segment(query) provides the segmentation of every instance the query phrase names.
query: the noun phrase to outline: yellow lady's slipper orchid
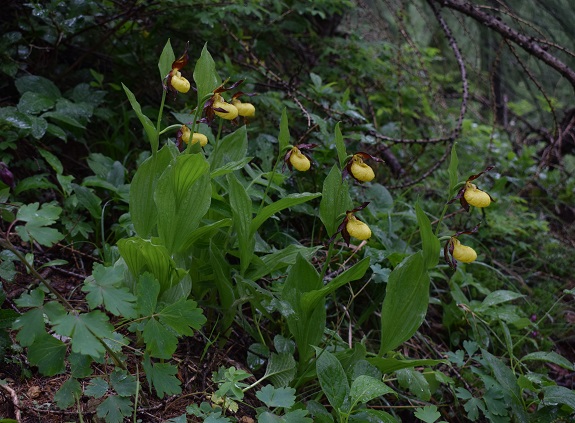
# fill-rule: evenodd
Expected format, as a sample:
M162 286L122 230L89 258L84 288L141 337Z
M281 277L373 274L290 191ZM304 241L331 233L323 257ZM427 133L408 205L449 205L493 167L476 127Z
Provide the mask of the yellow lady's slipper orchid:
M357 239L362 240L368 240L371 236L371 231L368 225L361 221L356 218L353 214L349 213L347 216L347 220L346 229L349 235Z
M461 244L459 240L453 237L452 240L453 246L453 250L452 255L454 259L464 263L471 263L477 259L477 255L476 251L472 248Z
M224 101L222 97L218 94L215 94L213 103L212 107L216 115L222 118L227 120L231 120L235 119L238 115L238 110L235 106Z
M471 182L478 178L485 173L493 169L493 166L489 166L483 171L477 174L469 176L464 185L453 199L448 202L449 205L457 200L459 200L462 207L465 211L469 211L471 206L482 208L489 206L495 200L486 192L480 189L474 184Z
M372 168L368 165L364 163L363 159L360 155L356 154L351 159L352 162L350 168L350 172L353 177L357 180L361 182L369 182L375 178L375 174Z
M489 206L491 203L491 198L489 194L482 190L478 189L476 185L468 181L465 186L464 197L468 204L475 207L482 208Z
M178 140L180 140L187 144L190 140L191 132L187 125L183 125L179 128L181 129L178 132Z
M192 144L195 144L199 142L201 147L203 147L208 144L208 140L207 136L201 133L197 133L195 132L192 136Z
M239 116L247 117L251 117L255 116L255 107L253 104L249 103L244 103L239 100L234 98L232 101L232 105L236 107L238 111Z
M297 170L303 172L309 170L311 166L311 162L309 158L304 155L299 149L299 148L294 146L291 151L291 153L289 156L289 163Z
M371 166L368 165L363 161L369 159L379 162L383 162L383 160L368 153L364 152L357 152L347 161L342 173L342 177L345 178L349 174L356 180L359 182L367 182L372 181L375 177L375 173Z
M190 89L190 83L186 78L182 76L180 71L175 71L175 72L171 77L170 83L172 87L176 90L181 93L187 93Z
M181 93L187 93L190 89L190 82L184 77L182 75L180 71L187 64L188 60L188 52L189 43L187 43L183 55L172 63L172 69L165 78L166 83L164 85L164 90L174 90Z

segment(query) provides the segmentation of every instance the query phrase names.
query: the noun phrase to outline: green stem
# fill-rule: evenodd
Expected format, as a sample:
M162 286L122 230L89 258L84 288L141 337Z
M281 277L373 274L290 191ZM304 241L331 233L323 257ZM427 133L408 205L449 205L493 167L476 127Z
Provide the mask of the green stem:
M173 129L177 129L181 128L182 125L180 124L173 124L163 129L163 130L159 132L159 135L161 135Z
M261 201L257 215L258 215L264 206L266 199L267 196L276 172L277 167L281 159L281 152L280 152L274 165L269 178L268 177L268 182Z
M159 110L158 115L156 126L156 130L158 134L164 133L162 132L164 131L160 132L160 128L162 116L163 114L163 110L165 103L166 96L166 92L164 89L161 102Z
M324 263L320 277L320 279L322 282L324 278L330 263L332 257L334 252L333 243L333 242L329 244L328 252L325 263Z

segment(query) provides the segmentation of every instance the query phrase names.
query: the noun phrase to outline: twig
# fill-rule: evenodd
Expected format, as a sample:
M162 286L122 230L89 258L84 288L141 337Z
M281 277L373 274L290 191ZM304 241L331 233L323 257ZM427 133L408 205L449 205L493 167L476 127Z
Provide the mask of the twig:
M19 400L17 394L13 389L6 384L0 384L0 385L4 390L8 392L12 400L14 407L15 418L18 423L22 422L21 417L20 405Z

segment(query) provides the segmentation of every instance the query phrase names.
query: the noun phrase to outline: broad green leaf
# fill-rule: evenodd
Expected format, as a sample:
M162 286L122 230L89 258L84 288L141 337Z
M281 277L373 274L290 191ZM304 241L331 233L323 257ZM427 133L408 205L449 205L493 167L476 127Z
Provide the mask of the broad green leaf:
M213 179L233 172L237 170L242 169L252 160L252 157L246 157L240 160L229 162L225 164L219 168L212 171L211 170L210 177Z
M369 267L370 257L366 257L361 260L329 282L328 284L319 289L304 293L302 293L302 300L301 302L304 312L310 313L324 301L326 297L342 286L352 281L359 279L364 276L365 273Z
M546 404L563 404L569 406L573 410L575 410L575 392L572 390L562 386L547 386L542 389L544 396L543 402Z
M77 398L79 398L82 394L82 388L80 384L75 378L70 378L64 382L54 396L54 400L60 409L66 409L75 404Z
M335 135L334 140L338 156L339 164L341 169L343 169L347 156L346 148L342 133L340 127L340 122L338 122L335 127Z
M352 201L349 192L349 187L347 181L342 181L342 173L335 164L324 181L322 194L322 198L320 203L319 214L320 218L326 229L328 237L332 236L336 233L337 229L345 217L345 211L353 209Z
M449 166L448 170L449 178L449 195L451 199L455 194L455 188L458 183L459 178L458 169L458 158L456 150L457 143L453 143L451 151L451 157Z
M102 214L101 199L90 190L89 188L72 183L71 186L75 193L78 200L79 204L87 210L93 218L99 220L102 218Z
M156 390L157 395L161 400L165 394L172 395L177 395L181 393L180 382L176 375L178 371L177 367L167 363L152 363L148 357L144 356L143 362L142 362L148 383L151 386Z
M316 348L316 370L319 382L323 392L326 396L329 402L333 408L339 411L346 412L349 405L349 401L350 387L344 370L338 359L329 351Z
M108 317L100 311L96 310L88 313L84 313L80 314L75 312L70 313L55 320L53 328L59 334L71 338L72 351L97 358L104 355L105 349L102 343L104 338L111 338L113 327L108 322Z
M257 214L251 223L250 231L253 235L265 221L276 213L287 208L309 201L320 196L320 193L299 193L288 195L265 207Z
M306 247L294 244L290 244L285 248L258 258L252 262L255 268L249 272L247 278L256 281L273 272L286 266L294 264L299 253L307 260L311 260L313 256L321 247Z
M31 134L34 138L39 139L41 139L45 134L48 128L48 123L44 118L40 117L30 117L31 123Z
M200 57L197 61L193 73L193 78L196 84L198 96L198 102L208 94L212 93L217 87L221 85L221 79L217 73L215 63L207 48L207 42L201 52Z
M280 129L278 137L279 146L279 150L278 154L281 155L287 148L290 143L290 135L288 123L288 119L286 109L284 106L280 122Z
M498 290L488 294L481 304L474 310L478 312L482 312L487 310L491 307L495 305L515 300L516 299L525 297L525 295L520 294L516 292L505 290Z
M57 86L51 81L44 77L32 75L26 75L15 80L15 85L19 93L23 94L27 92L31 92L36 93L52 100L56 100L62 97L61 93Z
M44 113L39 117L44 118L51 118L61 124L65 124L73 127L82 129L86 129L85 125L83 124L75 118L68 114L64 112L60 111L49 111Z
M93 274L85 280L82 291L87 292L86 299L91 309L93 309L103 304L108 311L117 316L122 316L126 318L132 318L137 316L134 309L136 298L129 292L127 287L121 286L124 279L124 269L120 267L105 267L100 264L95 264Z
M131 401L129 398L121 397L117 395L109 395L96 409L98 417L105 419L106 423L122 423L125 417L131 416L133 409Z
M172 48L171 43L169 38L163 49L158 62L158 67L160 74L160 79L162 80L169 74L172 69L172 64L175 60L175 55Z
M237 314L237 307L233 306L236 299L236 295L231 274L231 266L225 259L218 246L211 242L210 245L210 261L214 274L214 283L218 291L219 301L219 305L221 306L222 318L219 323L221 332L225 333L232 324Z
M220 140L209 157L210 164L210 168L212 171L216 171L229 163L238 162L245 159L247 155L248 142L246 125L244 125Z
M388 413L386 412L372 409L368 409L360 412L351 416L349 422L352 423L399 423L397 419Z
M21 96L17 106L17 108L20 112L28 114L37 114L48 110L55 106L55 98L46 95L41 93L31 91L27 91Z
M381 322L381 336L380 355L392 350L413 336L425 318L429 300L429 276L425 268L425 264L422 252L418 252L407 258L391 272L387 286L385 298L382 305Z
M293 313L286 317L289 329L295 340L298 348L300 366L303 366L313 355L312 345L319 345L325 329L326 321L325 298L321 296L318 306L311 310L305 310L302 306L302 297L304 293L315 290L320 289L322 286L319 275L313 266L299 254L295 264L291 267L284 285L281 298L290 305Z
M275 388L271 385L266 385L256 392L256 397L261 401L269 408L281 407L289 409L295 404L295 388Z
M409 360L390 358L375 357L371 357L367 359L367 361L378 368L383 374L389 374L401 369L408 368L420 367L425 366L432 366L442 364L448 364L447 360L434 360L430 359L414 360Z
M495 378L500 384L507 402L511 402L511 408L512 408L516 418L519 423L525 423L529 420L525 409L523 405L523 401L521 397L521 391L517 382L517 379L511 369L504 364L499 358L489 353L489 352L481 348L481 352L488 365L491 369Z
M186 244L183 246L183 250L186 251L193 246L196 242L200 240L204 240L208 239L221 228L231 226L233 222L231 218L226 218L210 224L202 225L191 233L187 240Z
M526 355L522 357L520 361L540 361L552 363L571 371L575 371L575 365L564 357L554 352L537 351Z
M296 372L296 362L292 354L285 353L275 354L277 353L272 353L269 359L263 379L269 378L274 387L286 387L294 379Z
M161 176L157 184L154 197L158 214L158 231L159 237L170 254L181 252L184 246L188 244L188 240L193 231L198 228L201 220L208 210L211 202L211 184L209 174L209 165L203 156L199 154L184 154L177 157Z
M52 376L61 373L65 370L65 357L67 348L65 343L46 333L43 333L35 338L34 343L28 347L28 359L31 364L37 366L41 374L48 376Z
M146 272L141 275L138 279L137 290L137 310L140 316L146 317L151 316L155 313L157 304L158 296L160 292L160 284L151 274Z
M141 107L139 103L132 92L122 82L122 86L126 94L131 105L142 125L144 130L147 135L150 142L151 148L153 155L158 151L159 143L159 136L157 131L154 125L150 119L142 113Z
M182 270L177 268L175 263L164 246L139 238L124 238L118 241L118 248L130 271L136 278L143 273L147 271L151 273L158 281L161 287L161 292L164 292L179 282L186 273Z
M412 368L405 368L396 371L396 376L401 387L408 390L419 399L423 401L429 401L431 397L431 393L428 381L425 378L420 372L415 370Z
M379 379L365 375L361 375L355 379L352 383L350 391L350 400L353 407L357 404L364 404L378 397L391 393L395 394L394 390Z
M431 269L438 265L441 246L438 238L433 232L430 220L421 208L418 201L415 206L415 209L422 241L422 246L425 265L426 269Z
M130 186L130 214L134 228L139 236L145 239L153 235L157 220L157 212L156 205L154 201L154 194L158 180L177 153L173 144L167 144L155 155L153 155L144 161L138 168L134 176Z
M251 231L252 217L252 201L242 184L237 179L232 173L227 176L229 188L229 199L233 217L233 226L236 232L240 259L241 273L243 275L250 263L254 251L255 243L255 239Z

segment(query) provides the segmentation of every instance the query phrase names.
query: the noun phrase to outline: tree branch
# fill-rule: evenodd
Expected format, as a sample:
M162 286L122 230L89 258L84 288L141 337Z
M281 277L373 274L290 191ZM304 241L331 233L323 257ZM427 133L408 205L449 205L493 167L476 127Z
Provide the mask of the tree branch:
M575 70L574 70L555 56L546 51L534 38L518 31L508 25L493 15L485 12L473 4L458 0L428 0L462 13L470 17L489 28L497 32L505 38L513 42L529 53L533 56L539 59L554 69L567 79L575 90Z

